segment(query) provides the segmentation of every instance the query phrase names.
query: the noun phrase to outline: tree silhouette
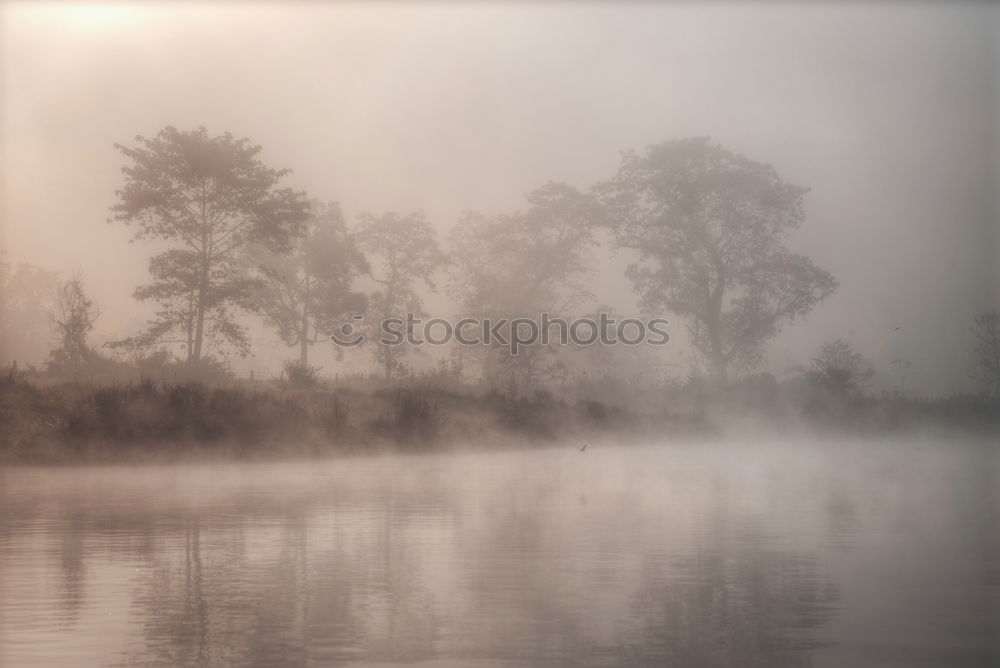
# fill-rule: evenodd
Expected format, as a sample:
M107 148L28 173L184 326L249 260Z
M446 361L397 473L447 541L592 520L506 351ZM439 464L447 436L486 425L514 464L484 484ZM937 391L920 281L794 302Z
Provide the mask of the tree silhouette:
M812 367L806 374L807 379L814 384L840 394L853 394L866 387L874 373L862 356L847 343L841 340L825 343L812 362Z
M119 346L142 348L165 343L182 343L188 363L201 360L206 339L216 345L233 345L242 355L250 351L245 329L235 320L239 308L250 306L253 283L241 262L241 255L251 243L279 252L287 249L307 218L308 204L303 193L275 186L289 171L267 168L258 157L261 147L227 133L211 138L204 127L187 133L168 126L152 139L136 136L136 147L114 145L127 158L124 187L117 191L112 219L134 228L133 240L163 240L172 246L151 258L149 268L153 281L134 290L135 299L156 301L161 307L143 334L115 343Z
M664 308L690 318L689 330L694 345L712 367L718 382L727 383L731 369L756 365L763 352L763 345L789 321L803 315L835 290L837 283L829 273L815 266L808 258L790 252L783 244L789 233L800 226L804 217L802 200L806 189L784 183L771 167L732 153L704 137L662 143L649 147L644 154L626 153L615 179L596 188L607 205L618 245L638 251L639 258L627 272L648 310Z
M584 279L593 268L591 252L596 244L595 229L600 220L599 207L593 197L562 183L549 183L526 195L529 206L526 212L488 217L475 212L468 212L451 233L452 258L451 290L467 317L502 319L527 318L538 323L541 313L563 318L590 298ZM538 343L521 349L513 356L509 346L499 344L475 348L485 357L482 361L484 380L505 382L513 394L530 389L553 364L556 350L551 340L548 346ZM512 333L509 326L499 330L509 340Z
M975 338L974 351L976 355L977 370L973 377L980 381L992 395L994 400L1000 400L1000 312L993 310L980 312L975 316L972 329Z
M362 249L368 253L372 268L372 277L380 287L371 295L369 303L376 327L389 318L405 318L407 313L422 314L423 302L416 290L417 283L422 282L434 290L433 272L446 259L437 243L434 231L422 212L414 212L402 217L393 211L380 215L362 214L357 238ZM406 352L404 345L391 345L378 340L374 349L374 357L386 380L402 373L402 358Z
M55 306L55 300L59 287L59 272L46 270L26 263L19 263L15 269L11 268L5 252L0 251L0 355L5 361L17 359L36 362L44 358L49 349L51 326L51 313Z
M311 216L305 225L304 235L294 238L291 252L287 254L271 252L266 248L255 251L253 259L262 277L262 286L256 297L258 308L288 346L299 346L299 366L307 367L309 346L329 336L340 321L353 312L364 312L367 302L365 296L352 290L352 282L355 277L368 271L368 265L348 230L338 204L313 203Z
M87 342L87 337L100 313L100 309L95 304L86 294L82 279L77 276L59 285L53 320L60 342L58 347L51 351L49 365L50 369L57 368L64 370L76 370L94 354Z

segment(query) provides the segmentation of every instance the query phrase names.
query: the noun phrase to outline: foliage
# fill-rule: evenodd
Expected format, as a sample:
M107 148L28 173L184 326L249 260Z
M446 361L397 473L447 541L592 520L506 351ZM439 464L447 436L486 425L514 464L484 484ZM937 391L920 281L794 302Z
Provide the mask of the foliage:
M59 272L46 270L26 263L20 263L12 270L4 252L0 252L0 358L5 360L22 359L36 363L44 358L49 348L51 325L51 313L56 304L55 299L59 285Z
M806 189L784 183L772 167L741 157L701 137L662 143L648 148L644 154L625 153L617 177L597 188L609 210L618 245L638 252L639 260L630 266L628 274L649 310L664 308L690 318L689 332L698 351L709 361L718 380L724 383L733 367L750 368L760 361L764 345L789 321L805 314L837 288L835 279L804 256L794 254L783 245L790 232L800 226L804 218L803 199Z
M422 314L423 302L416 290L417 283L422 282L434 290L433 273L445 260L445 256L439 248L434 231L422 212L414 212L402 217L393 211L378 216L362 214L357 238L362 249L367 253L372 264L372 277L379 286L369 299L369 311L375 327L389 318L405 318L407 313ZM408 347L377 342L372 353L386 380L403 375L405 367L402 358ZM381 332L374 332L373 337L377 340Z
M26 380L28 370L23 368L19 369L16 360L10 364L6 373L0 376L0 392L14 391L27 385Z
M1000 401L1000 312L995 309L981 312L975 316L972 329L975 338L974 351L976 358L976 370L973 377L982 383L994 400Z
M317 366L312 366L302 363L300 359L292 361L285 361L283 364L283 376L287 387L291 389L313 389L319 386L321 382L319 374L321 368Z
M340 323L348 319L351 314L363 312L368 304L365 295L352 291L352 282L355 277L368 271L368 264L348 230L338 204L312 203L312 214L306 223L303 234L293 239L291 252L287 254L271 252L265 248L255 249L253 260L262 278L254 303L287 345L300 347L300 365L308 365L308 346L329 337Z
M226 360L210 355L205 355L197 361L173 360L164 367L164 378L175 383L198 383L213 386L223 385L232 381L234 377Z
M289 171L266 167L258 157L261 147L227 133L211 138L204 127L187 133L168 126L152 139L136 136L136 147L114 145L126 158L124 186L116 193L118 202L112 207L113 219L133 228L133 239L167 241L172 247L149 260L152 282L135 289L135 299L156 301L161 308L145 333L116 343L120 346L142 348L166 344L181 344L187 361L196 362L202 358L205 340L216 346L231 345L244 355L250 349L245 328L235 319L239 309L251 306L254 282L246 273L240 257L251 244L279 251L287 250L306 219L309 207L303 194L276 185Z
M199 383L164 384L147 379L138 383L118 384L99 387L77 399L68 415L65 428L68 435L79 443L94 439L108 440L126 447L136 442L167 441L171 442L232 440L244 447L267 440L300 435L305 432L307 415L304 407L295 401L268 394L259 394L236 388L209 388Z
M74 373L79 371L85 362L97 356L87 343L87 337L101 311L86 294L82 279L77 276L60 285L57 292L56 305L53 320L60 342L58 347L51 351L48 366L50 372Z
M453 260L449 289L468 317L512 320L523 317L538 322L543 312L554 318L567 316L591 297L584 280L594 267L592 249L596 246L595 229L601 218L595 199L565 184L551 182L527 195L528 211L490 217L474 212L467 213L453 229L450 240ZM505 387L512 395L532 391L539 382L549 379L558 368L553 340L549 345L538 344L523 348L515 355L500 342L491 347L480 347L483 380L491 385ZM509 340L512 333L508 325L498 331Z
M498 425L504 430L523 436L542 439L552 439L558 436L558 427L565 427L564 418L557 409L564 407L555 402L550 392L537 391L532 395L516 397L509 396L493 391L486 395L483 400L496 417Z
M438 437L443 426L437 403L430 398L428 392L412 389L397 388L393 392L391 410L390 414L381 416L373 422L373 427L382 434L391 436L399 442L406 444L428 444Z
M874 373L864 358L847 343L841 340L835 340L824 345L817 356L812 361L812 368L806 372L807 379L815 386L829 390L839 394L848 395L861 391L868 385Z

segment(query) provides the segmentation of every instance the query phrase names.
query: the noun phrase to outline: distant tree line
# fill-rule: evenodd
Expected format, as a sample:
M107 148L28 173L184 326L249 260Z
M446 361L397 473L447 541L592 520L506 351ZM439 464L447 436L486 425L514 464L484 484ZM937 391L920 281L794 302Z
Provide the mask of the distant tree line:
M309 350L359 313L371 327L386 318L424 312L423 290L435 290L437 274L447 274L448 292L463 316L501 318L581 315L597 309L588 287L601 243L634 257L626 273L646 312L682 318L698 358L718 386L759 365L768 341L836 291L835 277L787 247L788 235L803 224L805 188L785 183L772 167L731 152L705 137L669 141L624 154L616 174L586 191L553 181L529 193L524 211L488 215L470 210L457 222L443 247L423 212L362 214L350 225L337 202L323 202L281 185L289 170L267 167L260 158L261 147L227 133L211 137L204 127L188 132L167 126L153 138L137 137L133 146L115 145L124 158L122 187L116 193L109 220L129 227L134 241L157 241L159 252L149 259L149 282L134 289L135 299L156 304L156 314L142 331L106 345L132 358L157 352L190 366L218 363L218 355L230 350L244 356L252 352L244 315L257 314L297 355L293 363L303 372L309 369ZM556 347L536 345L516 356L500 346L455 350L453 369L517 394L540 387L566 370ZM60 284L50 308L60 338L49 365L65 370L82 364L93 352L86 339L100 311L86 294L81 277ZM805 374L814 384L847 394L862 391L873 371L846 342L826 343ZM29 313L30 289L53 282L24 265L13 271L3 262L4 309L20 309L19 317L4 318L4 340L32 336L40 318ZM993 396L1000 398L1000 327L995 310L978 314L973 325L978 378ZM371 356L378 375L387 381L409 374L409 347L371 344ZM367 292L358 287L364 280L375 287Z

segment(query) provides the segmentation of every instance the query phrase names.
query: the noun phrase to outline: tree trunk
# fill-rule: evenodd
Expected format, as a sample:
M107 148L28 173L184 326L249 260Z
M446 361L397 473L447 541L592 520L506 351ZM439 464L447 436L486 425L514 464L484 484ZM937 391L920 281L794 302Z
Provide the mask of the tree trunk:
M302 367L308 366L308 349L307 330L308 328L306 320L304 318L301 332L300 333L300 353L299 362Z
M711 349L711 360L716 382L720 388L728 385L728 377L727 362L722 339L722 300L723 294L721 278L719 283L710 295L710 316L706 323Z
M302 314L299 336L300 340L300 355L299 362L302 367L306 367L308 363L308 355L309 313L308 308L310 295L309 292L309 276L307 272L305 277Z
M721 388L728 384L728 375L727 364L721 337L721 323L720 318L716 317L707 323L710 344L711 348L710 353L710 360L717 385Z
M717 384L721 387L726 387L728 384L728 371L725 357L720 350L716 350L713 343L713 357L712 362Z
M195 302L195 294L193 289L189 291L185 324L186 344L186 361L190 362L193 356L194 336L194 332L193 321L191 311L192 307Z
M205 291L203 287L199 289L197 312L196 315L196 324L194 346L193 353L188 361L195 362L200 361L202 353L202 348L204 328L205 306Z

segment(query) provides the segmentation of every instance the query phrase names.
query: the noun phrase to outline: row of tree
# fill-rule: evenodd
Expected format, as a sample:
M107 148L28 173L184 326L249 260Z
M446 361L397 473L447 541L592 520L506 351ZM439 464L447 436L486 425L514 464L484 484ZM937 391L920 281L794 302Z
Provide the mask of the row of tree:
M131 226L136 240L160 240L169 246L150 260L151 282L136 289L137 300L155 302L160 309L145 331L113 345L132 350L180 343L189 362L198 362L210 347L230 346L242 354L249 352L248 334L237 315L247 310L262 314L307 364L309 344L325 338L352 312L365 312L369 323L421 309L420 282L432 287L435 271L450 260L450 288L464 316L502 318L580 314L590 301L587 282L602 229L610 231L614 246L635 251L628 274L647 311L684 316L692 343L720 382L726 382L733 370L756 365L767 342L788 322L806 313L836 289L834 277L784 245L789 233L803 223L803 188L784 183L771 167L734 154L704 138L666 142L625 156L615 177L584 192L561 183L550 183L527 195L527 211L491 216L470 211L451 232L449 256L443 254L430 224L421 213L365 215L350 229L337 204L322 204L279 184L288 171L269 168L260 161L260 147L227 133L213 138L203 127L188 133L169 126L152 139L137 136L135 146L116 145L126 159L124 187L117 191L112 220ZM474 350L485 374L504 374L528 384L545 372L554 350L537 345L516 358L499 349ZM401 370L404 347L375 346L376 361L386 378ZM367 297L356 290L355 279L367 274L378 287Z
M652 314L682 317L699 358L722 385L736 372L751 369L761 360L765 344L789 322L804 315L836 289L835 278L786 246L787 235L803 223L805 189L782 182L773 168L732 153L705 138L664 142L639 153L625 153L616 175L586 191L551 182L526 195L526 210L491 216L468 211L451 230L445 254L423 213L362 215L350 226L337 203L324 203L280 185L288 170L271 169L260 160L261 147L227 133L212 138L203 127L188 133L169 126L152 139L137 136L135 146L115 145L125 158L123 187L117 191L110 220L129 226L135 240L158 240L164 249L149 260L150 282L135 289L135 299L156 303L158 311L143 332L107 345L130 354L181 348L184 363L199 364L214 351L251 352L245 312L260 314L288 346L298 348L298 365L308 367L310 345L325 340L358 313L370 327L390 317L423 312L422 285L433 291L438 270L447 267L448 289L463 317L504 319L595 315L596 305L588 287L601 243L632 253L627 272L644 308ZM459 373L471 362L486 381L519 392L556 377L565 370L556 345L533 345L514 355L499 344L454 350ZM53 316L60 340L49 364L68 369L92 355L85 339L99 313L77 277L60 286ZM840 341L823 348L809 375L818 384L852 392L863 386L871 374L855 351ZM1000 396L1000 325L995 311L978 315L975 326L979 378ZM374 345L371 351L380 374L388 380L406 372L407 346ZM36 292L44 282L24 264L13 273L4 265L5 288L21 282Z

